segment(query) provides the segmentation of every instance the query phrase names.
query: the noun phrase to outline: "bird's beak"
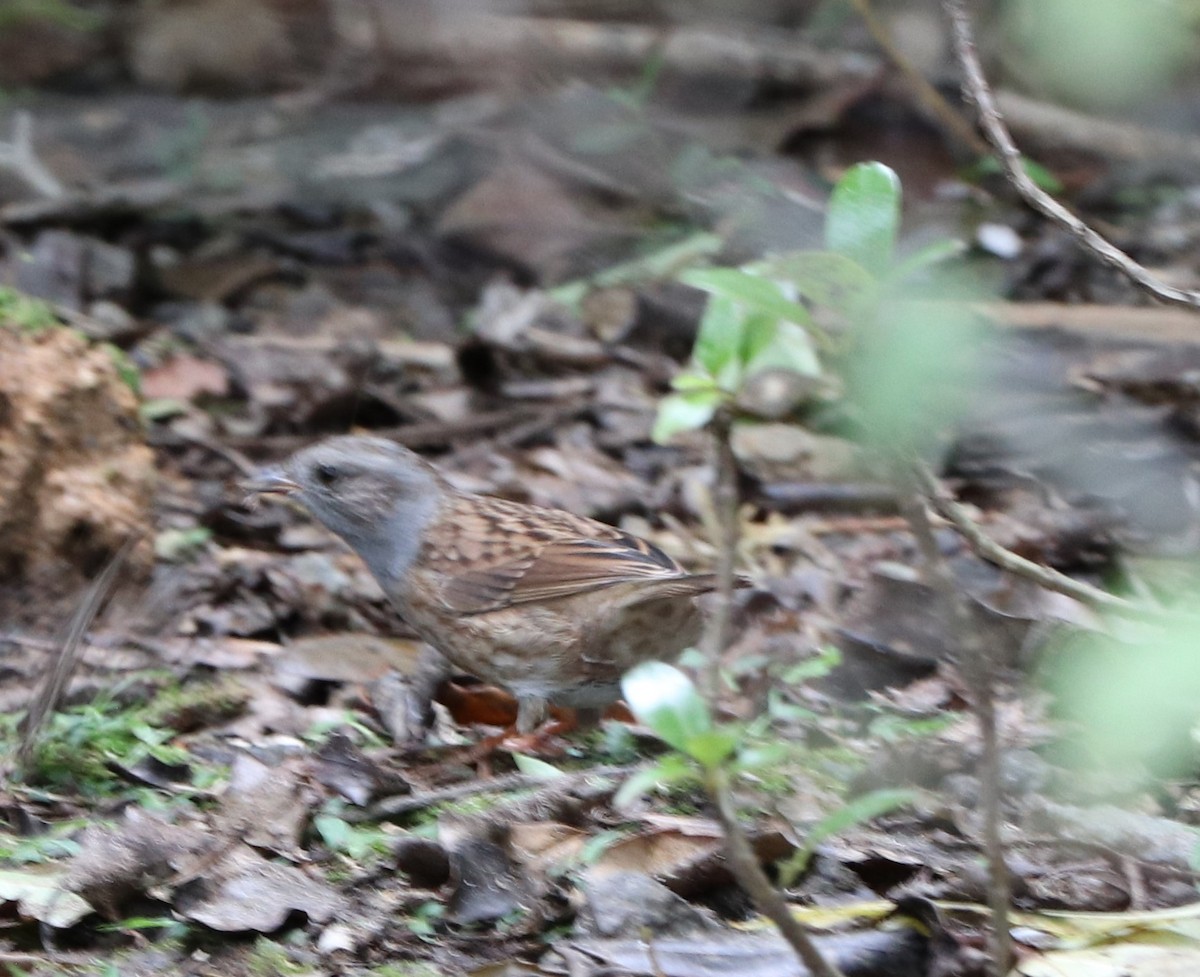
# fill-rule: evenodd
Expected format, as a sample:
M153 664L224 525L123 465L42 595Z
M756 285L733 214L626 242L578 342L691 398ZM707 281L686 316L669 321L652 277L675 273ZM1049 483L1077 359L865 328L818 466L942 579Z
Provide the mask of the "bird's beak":
M290 495L300 490L300 485L287 474L284 469L277 467L261 469L251 478L242 483L243 487L250 496L273 495Z

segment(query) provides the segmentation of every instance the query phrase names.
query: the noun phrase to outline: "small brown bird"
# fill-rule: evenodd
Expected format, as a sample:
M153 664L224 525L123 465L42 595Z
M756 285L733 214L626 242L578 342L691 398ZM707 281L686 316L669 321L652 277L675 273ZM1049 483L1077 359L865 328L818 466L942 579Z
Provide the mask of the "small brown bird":
M374 437L335 437L298 452L280 468L264 471L247 486L255 493L292 495L361 556L405 621L454 665L478 678L507 687L518 700L518 731L528 733L543 720L548 702L593 712L618 699L621 675L640 661L670 659L698 639L702 620L693 598L714 588L713 574L690 574L652 543L598 521L556 510L458 491L430 464L397 443Z

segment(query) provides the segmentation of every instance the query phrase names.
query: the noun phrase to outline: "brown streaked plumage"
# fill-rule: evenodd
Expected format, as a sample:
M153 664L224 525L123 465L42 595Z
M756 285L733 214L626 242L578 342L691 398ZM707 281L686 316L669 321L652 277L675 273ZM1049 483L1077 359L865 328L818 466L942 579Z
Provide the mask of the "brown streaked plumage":
M509 688L519 701L518 729L527 733L543 718L547 702L593 710L618 698L620 676L639 661L671 658L698 638L701 620L693 598L714 588L712 574L689 574L654 544L606 524L566 512L458 491L418 455L386 439L348 436L329 439L296 454L282 468L262 473L249 487L255 492L293 494L324 524L357 550L405 620L459 669Z

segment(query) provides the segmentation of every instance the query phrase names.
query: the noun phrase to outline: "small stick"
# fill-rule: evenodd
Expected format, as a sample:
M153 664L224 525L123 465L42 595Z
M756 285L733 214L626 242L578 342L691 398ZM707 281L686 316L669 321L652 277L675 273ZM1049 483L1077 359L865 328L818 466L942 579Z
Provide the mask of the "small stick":
M931 470L921 462L914 469L919 486L937 512L951 523L966 540L976 554L1004 570L1032 581L1049 590L1066 595L1096 608L1113 611L1129 617L1156 617L1154 608L1125 599L1068 576L1050 567L1033 562L1007 549L988 537L968 513L965 507L950 497Z
M1009 181L1026 203L1073 236L1086 249L1106 264L1120 272L1141 289L1160 301L1200 309L1200 292L1168 285L1105 238L1035 184L1024 168L1021 155L999 112L994 96L987 82L977 53L971 24L961 0L942 0L942 6L951 23L957 59L963 71L963 93L966 98L975 103L984 133L996 151Z
M739 534L739 497L737 481L737 464L731 441L731 418L721 410L714 419L712 428L716 455L715 468L715 485L712 495L717 538L713 540L717 552L716 575L717 580L716 599L702 638L702 655L704 663L703 692L715 710L720 697L721 683L721 656L730 643L736 558Z

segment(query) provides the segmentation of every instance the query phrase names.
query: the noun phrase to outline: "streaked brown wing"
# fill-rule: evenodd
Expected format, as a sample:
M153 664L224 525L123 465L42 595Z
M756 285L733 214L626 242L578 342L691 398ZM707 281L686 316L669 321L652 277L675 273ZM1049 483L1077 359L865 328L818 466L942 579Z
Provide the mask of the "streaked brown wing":
M664 581L692 579L678 564L654 544L603 523L569 513L494 498L461 494L441 513L434 535L438 542L422 559L440 577L441 600L449 610L464 614L480 613L518 604L568 596L630 581Z
M523 558L484 568L463 569L450 579L443 592L443 599L452 609L462 613L477 613L522 603L540 601L577 594L625 582L678 581L688 579L688 575L658 548L635 537L621 534L613 540L576 539L547 542Z

